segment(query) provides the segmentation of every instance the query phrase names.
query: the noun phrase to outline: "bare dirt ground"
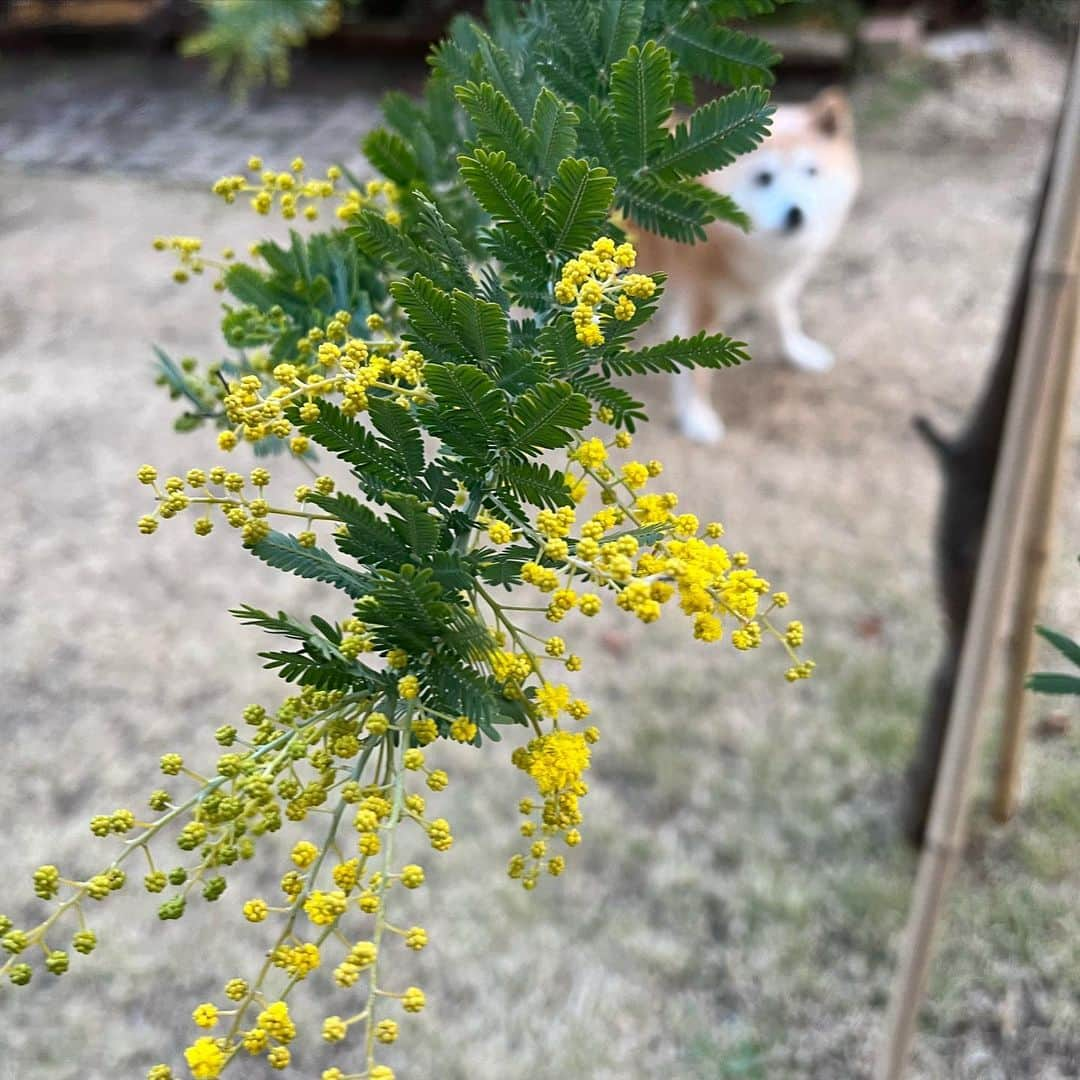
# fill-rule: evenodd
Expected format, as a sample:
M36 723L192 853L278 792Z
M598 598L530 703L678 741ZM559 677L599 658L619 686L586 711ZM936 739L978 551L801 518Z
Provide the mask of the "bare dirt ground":
M686 446L668 430L663 382L639 383L658 422L639 439L641 454L666 460L672 485L703 518L719 517L774 581L792 592L820 669L810 685L786 687L776 661L697 646L674 624L643 630L609 617L585 629L583 689L602 727L584 845L566 877L526 896L502 873L515 828L513 770L451 748L444 753L453 782L442 803L460 841L431 871L430 947L407 976L427 989L430 1005L389 1056L400 1077L419 1080L868 1077L915 863L897 835L897 798L939 637L930 538L938 485L933 464L909 426L916 410L956 423L976 393L994 345L1064 71L1058 52L1032 39L1010 36L1007 68L980 66L939 87L900 73L857 88L866 187L851 224L805 302L809 329L835 346L841 361L824 379L757 363L716 380L729 437L718 452ZM85 828L90 814L142 803L162 752L200 740L202 761L215 760L211 730L275 689L252 656L261 642L224 613L238 602L308 612L329 607L322 590L265 570L225 536L201 541L179 527L145 539L133 527L146 504L132 473L146 459L168 473L215 460L205 439L172 434L173 406L150 383L150 341L181 355L219 356L215 297L205 286L176 287L148 240L157 233L196 233L212 246L247 243L263 223L211 200L204 183L257 151L304 152L317 165L353 151L340 140L371 122L373 75L342 99L296 92L242 113L189 79L155 88L141 72L86 59L34 69L21 60L0 71L0 340L5 511L0 517L0 724L6 743L0 804L7 840L0 908L29 923L31 869L47 860L80 877L107 859ZM936 1080L1063 1080L1080 1072L1080 717L1040 701L1037 716L1059 713L1066 733L1032 740L1023 812L1008 829L991 828L980 806L938 956L911 1075ZM236 910L249 887L238 875L218 906L199 905L180 923L158 924L146 900L123 895L93 914L103 944L65 978L1 994L0 1079L135 1077L192 1038L189 1009L250 966L264 938ZM1047 621L1074 631L1079 627L1080 467L1072 438ZM330 1059L312 1043L297 1053L297 1075L314 1076ZM108 123L93 102L113 102Z

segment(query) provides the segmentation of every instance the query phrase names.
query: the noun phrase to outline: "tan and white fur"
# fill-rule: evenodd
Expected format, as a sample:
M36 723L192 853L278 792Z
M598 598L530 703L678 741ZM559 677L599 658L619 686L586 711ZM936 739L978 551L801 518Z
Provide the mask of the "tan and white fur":
M802 370L824 373L834 362L832 351L803 332L798 310L799 297L807 281L838 234L856 194L860 176L849 104L844 92L830 88L805 105L779 106L773 118L771 133L759 147L702 181L717 191L731 196L752 222L749 234L723 222L707 227L708 241L687 248L646 233L638 236L639 267L663 267L669 278L658 319L665 334L690 335L699 331L730 332L733 321L751 312L759 318L769 339L766 350ZM723 425L710 400L710 371L701 369L675 376L673 398L678 427L689 439L713 444L723 436Z

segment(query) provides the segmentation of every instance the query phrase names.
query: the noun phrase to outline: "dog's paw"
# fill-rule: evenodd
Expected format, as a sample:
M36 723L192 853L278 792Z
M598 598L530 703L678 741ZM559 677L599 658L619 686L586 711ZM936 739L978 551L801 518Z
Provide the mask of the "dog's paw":
M831 369L836 361L833 353L824 345L806 336L800 336L784 342L784 357L791 365L802 370L819 373L825 372Z
M680 430L684 436L695 442L706 445L714 445L724 437L724 424L711 405L699 398L693 398L682 406L679 413L678 422Z

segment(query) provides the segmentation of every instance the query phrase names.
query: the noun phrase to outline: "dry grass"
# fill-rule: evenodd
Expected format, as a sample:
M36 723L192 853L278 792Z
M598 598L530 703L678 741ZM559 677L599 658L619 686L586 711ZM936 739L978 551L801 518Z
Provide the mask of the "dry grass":
M867 191L834 259L807 301L809 325L839 348L837 372L822 380L763 365L724 375L717 390L730 438L718 454L684 446L659 423L641 438L642 453L667 460L672 484L705 517L716 516L794 596L820 668L816 681L793 690L782 682L779 662L695 646L675 622L646 629L608 618L585 626L583 688L605 733L588 802L587 840L565 878L526 896L501 873L515 830L513 770L452 747L445 752L454 783L441 802L460 839L451 854L431 864L431 950L399 967L429 991L430 1007L390 1057L402 1076L442 1080L847 1077L868 1075L914 863L896 835L896 802L938 636L929 537L937 485L932 464L908 426L915 409L958 418L978 385L995 337L1062 68L1055 54L1015 40L1012 77L976 72L947 93L929 91L899 118L863 129ZM224 537L200 542L178 527L148 541L132 529L143 504L130 473L146 457L170 471L207 460L198 440L164 434L173 410L148 387L147 343L214 356L213 299L200 289L175 290L147 241L155 232L188 231L239 245L253 224L192 191L138 179L0 173L0 303L7 511L0 520L0 650L8 747L0 810L9 837L2 907L28 921L29 871L46 858L82 874L100 857L84 826L89 814L141 800L160 752L200 740L203 760L214 758L210 731L273 686L252 670L257 640L223 614L237 600L306 612L327 607L321 591L265 572ZM978 812L971 853L959 878L916 1053L920 1078L1066 1078L1080 1059L1080 826L1076 710L1071 734L1032 743L1025 808L1013 827L992 831ZM187 1012L228 977L247 971L265 935L239 920L236 901L257 885L238 876L219 906L197 905L181 923L158 924L137 896L116 898L94 920L104 944L68 978L5 997L1 1077L95 1080L134 1075L192 1034ZM1080 624L1074 560L1057 559L1048 621ZM1080 504L1064 498L1064 550L1080 548ZM297 1055L301 1075L314 1076L330 1057L315 1045ZM882 116L881 88L863 89L863 115ZM640 384L662 419L662 383ZM338 991L325 987L319 1014L339 1011ZM1077 492L1075 442L1066 483Z

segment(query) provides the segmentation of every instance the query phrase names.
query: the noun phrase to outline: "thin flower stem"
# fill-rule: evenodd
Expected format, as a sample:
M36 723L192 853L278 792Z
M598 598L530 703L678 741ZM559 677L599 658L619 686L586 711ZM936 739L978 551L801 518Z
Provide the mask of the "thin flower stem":
M387 924L385 913L385 899L392 860L396 829L401 819L404 802L404 787L405 777L404 756L409 744L411 722L414 710L410 704L403 712L403 726L399 733L397 755L387 759L388 778L394 783L390 814L385 827L386 838L382 850L382 863L377 892L378 904L373 941L375 951L369 978L369 991L365 1010L366 1014L365 1049L368 1073L375 1067L374 1052L375 1035L374 1008L375 998L379 991L377 983L382 936Z

